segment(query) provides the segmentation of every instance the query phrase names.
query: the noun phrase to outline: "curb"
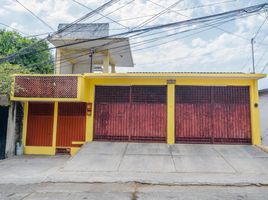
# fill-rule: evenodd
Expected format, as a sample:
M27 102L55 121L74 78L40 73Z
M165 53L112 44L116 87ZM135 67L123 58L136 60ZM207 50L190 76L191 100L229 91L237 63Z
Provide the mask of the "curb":
M259 145L255 145L256 147L265 152L268 153L268 147L267 146Z

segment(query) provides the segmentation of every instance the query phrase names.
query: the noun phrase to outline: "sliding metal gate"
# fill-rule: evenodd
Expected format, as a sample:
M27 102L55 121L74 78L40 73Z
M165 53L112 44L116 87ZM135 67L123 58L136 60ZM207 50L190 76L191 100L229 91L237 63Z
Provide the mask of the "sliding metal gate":
M197 143L251 143L250 107L250 102L249 87L237 87L233 86L223 87L188 86L187 86L176 86L175 103L176 101L175 116L175 132L176 142Z
M94 140L136 141L166 141L167 113L166 97L167 93L166 86L96 86L95 91L94 133Z

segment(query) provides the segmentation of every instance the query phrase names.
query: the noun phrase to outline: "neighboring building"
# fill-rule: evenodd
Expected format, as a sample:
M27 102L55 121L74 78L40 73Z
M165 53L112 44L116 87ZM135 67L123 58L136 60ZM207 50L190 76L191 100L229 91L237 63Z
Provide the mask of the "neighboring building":
M109 37L109 23L98 23L96 24L77 24L65 30L61 33L57 35L51 37L49 41L56 46L62 46L61 48L57 48L56 53L56 59L55 70L56 74L80 74L92 72L102 72L106 73L111 72L115 72L115 66L124 67L132 67L134 66L128 38L115 38ZM61 30L65 27L68 27L68 24L60 24L58 28ZM75 45L68 45L70 44L77 44Z
M6 145L6 137L7 133L8 119L8 113L9 109L8 98L6 96L2 95L0 95L0 159L4 159L6 157L5 153Z
M15 151L15 145L18 140L19 140L19 136L22 118L22 110L23 110L20 103L12 102L10 102L8 97L5 95L0 95L0 159L3 159L10 156L14 155Z
M265 74L221 73L115 73L115 66L133 66L132 58L128 38L107 38L106 25L90 25L90 28L94 27L101 36L97 36L95 32L85 36L82 32L72 38L69 31L62 32L60 37L53 37L49 40L54 44L62 47L57 49L56 75L15 75L15 87L24 88L11 93L11 100L24 102L24 113L22 141L25 147L23 151L27 154L46 154L53 155L58 152L69 152L73 154L86 142L97 141L165 142L169 144L180 143L260 144L259 110L258 105L258 79L265 78ZM78 25L75 30L87 29L87 25ZM93 52L93 60L88 56ZM97 69L99 73L93 73L93 69ZM77 43L71 46L65 44Z
M261 132L261 136L262 144L267 146L268 144L268 112L267 114L268 108L268 89L263 89L259 91L260 103L260 114Z

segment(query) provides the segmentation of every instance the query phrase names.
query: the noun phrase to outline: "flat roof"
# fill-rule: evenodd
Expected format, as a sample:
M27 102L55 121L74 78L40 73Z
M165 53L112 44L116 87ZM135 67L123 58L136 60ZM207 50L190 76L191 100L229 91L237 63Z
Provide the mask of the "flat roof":
M268 92L268 88L263 89L259 90L259 94L261 95L262 94L267 94Z
M84 76L91 78L175 78L205 78L215 78L236 79L258 79L265 78L267 74L262 74L242 73L237 73L219 72L213 73L215 72L143 72L141 73L137 72L132 72L130 73L97 73L85 73Z
M209 78L213 79L217 78L234 79L261 79L266 77L266 74L241 73L217 72L218 73L210 72L160 72L143 72L141 73L137 72L133 72L129 73L95 73L73 74L15 74L12 76L44 76L48 77L61 76L75 76L93 78L197 78L195 79L202 78Z

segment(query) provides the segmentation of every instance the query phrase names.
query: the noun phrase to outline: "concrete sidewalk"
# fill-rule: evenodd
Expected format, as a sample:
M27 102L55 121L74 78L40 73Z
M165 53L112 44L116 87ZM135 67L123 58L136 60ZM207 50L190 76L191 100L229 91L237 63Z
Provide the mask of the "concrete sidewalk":
M87 183L102 182L134 182L156 184L199 185L260 185L258 184L268 185L268 154L253 146L241 145L216 145L180 144L172 145L152 143L125 143L103 142L92 142L86 144L74 157L62 156L47 157L43 156L23 156L19 158L8 159L0 162L0 184L14 183L18 184L48 182L83 182Z
M268 184L268 154L253 146L243 145L218 145L180 144L172 145L153 143L149 144L137 143L91 142L85 145L76 156L67 161L63 168L47 180L54 182L135 182L159 184L218 184L222 185L229 184L241 185L254 184Z
M3 160L0 160L0 184L24 184L39 183L44 182L46 178L50 175L55 173L59 168L64 166L64 163L71 157L69 156L24 156L17 156Z

